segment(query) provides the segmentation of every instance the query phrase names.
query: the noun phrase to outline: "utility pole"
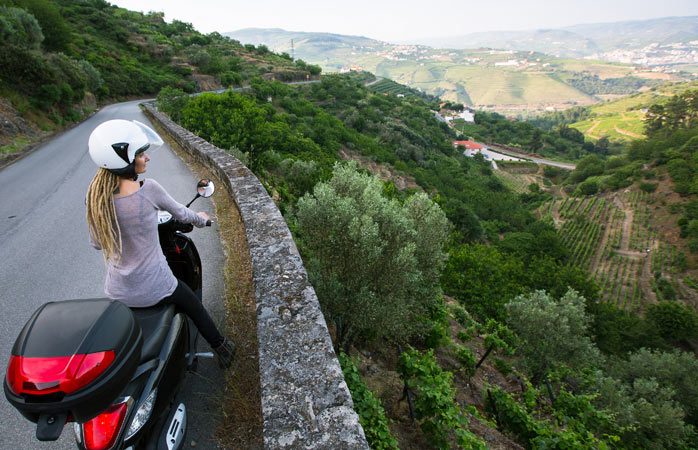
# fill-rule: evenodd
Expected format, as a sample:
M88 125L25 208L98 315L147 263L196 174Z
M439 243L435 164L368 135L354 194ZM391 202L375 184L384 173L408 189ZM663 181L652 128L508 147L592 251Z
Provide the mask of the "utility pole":
M291 52L292 60L295 60L295 55L294 42L292 38L291 41Z

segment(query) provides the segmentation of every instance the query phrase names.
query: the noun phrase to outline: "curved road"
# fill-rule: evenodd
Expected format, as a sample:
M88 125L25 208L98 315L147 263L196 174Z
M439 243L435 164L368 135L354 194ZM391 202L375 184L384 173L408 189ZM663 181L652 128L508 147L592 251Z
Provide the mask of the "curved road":
M90 132L101 122L112 119L134 119L150 124L135 101L106 107L80 125L63 133L30 154L0 171L0 305L0 372L4 378L14 340L32 313L44 302L67 299L103 297L104 267L101 253L89 245L84 203L85 193L96 169L87 152L87 142ZM211 358L199 362L198 373L188 375L181 395L188 408L189 424L186 447L194 446L199 449L217 449L211 437L221 416L220 409L223 375ZM224 286L222 275L223 256L215 223L213 228L196 229L190 234L200 250L204 272L204 302L216 321L222 323ZM35 440L35 426L23 418L2 396L0 403L0 450L39 449L75 449L72 425L68 424L58 442L44 443ZM176 200L186 204L194 196L196 179L186 165L166 145L152 153L146 176L157 179ZM213 206L209 199L199 199L192 207L197 211L205 211L213 216ZM202 341L200 351L210 351L206 343Z

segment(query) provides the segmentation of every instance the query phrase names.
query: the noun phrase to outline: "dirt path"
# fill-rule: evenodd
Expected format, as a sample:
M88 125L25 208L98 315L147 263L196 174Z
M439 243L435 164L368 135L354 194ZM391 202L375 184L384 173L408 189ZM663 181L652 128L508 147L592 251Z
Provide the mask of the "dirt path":
M598 121L595 121L591 128L588 129L585 134L590 137L596 139L600 139L600 137L593 134L592 135L593 132L600 123L600 121L596 120Z
M606 227L603 235L599 241L594 257L590 266L589 273L594 274L602 271L603 262L601 259L604 252L603 251L610 237L611 230L610 227Z
M621 250L616 250L615 252L620 255L628 257L634 259L641 259L647 256L647 254L642 252L637 251Z
M622 225L622 233L621 244L620 251L629 251L629 246L633 224L634 214L634 210L625 206L624 202L621 199L620 201L625 218Z
M620 129L617 125L615 126L614 127L615 131L623 135L631 137L638 139L643 138L644 136L634 133Z
M376 77L373 81L372 81L365 83L366 88L367 87L377 83L383 80L385 78L377 76Z
M643 292L643 296L646 300L646 304L651 302L656 304L658 301L656 294L652 288L650 280L654 277L651 268L651 259L650 255L658 250L659 246L659 242L657 240L653 240L650 245L650 253L647 254L647 258L644 265L642 275L640 279L640 285Z

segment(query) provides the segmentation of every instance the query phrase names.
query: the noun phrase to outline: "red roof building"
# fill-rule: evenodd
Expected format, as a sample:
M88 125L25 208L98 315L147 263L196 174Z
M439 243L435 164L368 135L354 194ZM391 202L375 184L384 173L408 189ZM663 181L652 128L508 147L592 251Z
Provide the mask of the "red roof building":
M484 147L483 146L475 142L471 141L452 141L452 144L455 149L457 149L459 145L464 147L465 149L470 150L480 150Z

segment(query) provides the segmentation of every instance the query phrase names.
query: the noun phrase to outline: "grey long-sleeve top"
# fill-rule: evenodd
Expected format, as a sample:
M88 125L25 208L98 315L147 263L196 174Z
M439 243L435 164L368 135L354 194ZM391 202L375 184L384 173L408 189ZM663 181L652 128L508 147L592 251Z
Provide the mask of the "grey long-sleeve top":
M159 210L169 211L178 221L193 224L198 227L205 227L206 219L173 199L158 182L146 178L139 190L132 194L114 198L116 213L121 233L122 243L122 253L120 258L110 258L107 263L107 274L104 287L106 296L113 300L117 300L131 307L150 307L173 293L177 285L177 280L168 265L159 243L157 214ZM94 248L100 249L99 245L90 234L90 241Z

